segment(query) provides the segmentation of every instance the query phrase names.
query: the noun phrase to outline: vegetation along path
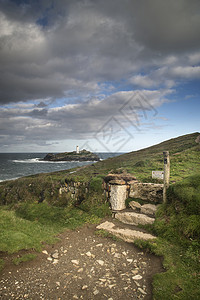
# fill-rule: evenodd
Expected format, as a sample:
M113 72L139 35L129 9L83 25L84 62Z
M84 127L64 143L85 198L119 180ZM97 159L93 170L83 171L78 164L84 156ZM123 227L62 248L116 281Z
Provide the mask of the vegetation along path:
M60 235L60 242L52 246L46 246L41 254L34 260L30 262L25 262L16 267L7 261L7 266L1 274L0 285L0 299L111 299L152 299L152 275L162 271L161 263L161 259L153 255L145 253L131 244L111 238L102 237L95 234L95 225L86 225L80 229L72 231L68 230Z

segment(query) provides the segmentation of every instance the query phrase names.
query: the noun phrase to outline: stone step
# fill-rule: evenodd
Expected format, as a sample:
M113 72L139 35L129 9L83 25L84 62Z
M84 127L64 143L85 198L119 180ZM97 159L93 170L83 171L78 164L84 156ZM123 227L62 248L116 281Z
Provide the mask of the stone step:
M129 204L129 206L130 206L132 210L141 212L141 213L153 216L155 216L155 214L158 208L158 205L152 204L146 204L142 205L139 203L135 201L131 201Z
M125 228L127 229L117 227L115 224L109 221L107 221L97 226L96 228L100 230L101 229L102 231L102 229L127 242L131 243L138 239L145 240L151 240L156 239L156 237L150 234L142 232L138 230L136 230Z
M155 218L147 216L147 215L139 213L133 212L117 212L114 217L120 221L125 224L136 225L142 225L153 224L155 220Z

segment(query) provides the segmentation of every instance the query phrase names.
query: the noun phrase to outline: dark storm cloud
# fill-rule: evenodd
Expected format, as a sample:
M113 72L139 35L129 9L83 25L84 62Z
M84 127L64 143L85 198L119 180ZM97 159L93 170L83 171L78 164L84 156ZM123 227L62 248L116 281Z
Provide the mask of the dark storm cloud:
M164 97L175 89L178 80L200 79L200 0L179 0L175 1L155 0L148 1L126 0L71 0L67 1L61 0L54 1L42 0L33 1L25 0L0 0L0 103L3 107L0 111L0 141L5 145L21 143L27 144L33 142L43 146L50 141L55 140L92 137L97 130L102 127L113 114L123 123L128 121L120 115L120 109L130 96L133 90L141 88L151 105L156 108L168 99ZM138 112L133 117L137 118Z
M176 1L172 0L164 1L156 0L148 1L143 0L136 2L132 1L133 8L137 12L131 22L135 28L134 33L136 40L150 49L162 52L162 53L179 52L194 50L199 50L200 44L200 39L198 38L200 35L200 4L199 0L190 1L186 0L178 0Z
M41 1L0 1L1 17L0 53L1 69L0 102L3 103L50 98L54 99L64 97L71 91L78 92L82 95L91 91L94 95L98 90L97 83L109 80L118 80L129 77L129 75L153 64L159 64L159 60L172 53L190 51L198 48L200 43L200 20L199 15L200 1L160 1L156 0L148 1L120 1L116 0L114 5L112 0L102 1Z

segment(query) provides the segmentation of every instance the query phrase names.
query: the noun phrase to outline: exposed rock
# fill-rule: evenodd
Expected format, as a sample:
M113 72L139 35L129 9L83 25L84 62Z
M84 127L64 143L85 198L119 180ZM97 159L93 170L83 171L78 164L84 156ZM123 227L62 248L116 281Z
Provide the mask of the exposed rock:
M95 295L99 294L99 290L95 289L93 293Z
M90 151L83 150L78 153L76 151L70 152L59 153L57 154L49 153L45 156L43 160L46 161L98 161L101 159L95 154L90 152Z
M102 229L122 239L127 242L131 242L130 243L136 240L136 239L149 240L155 239L156 237L150 234L141 232L136 230L118 228L115 228L115 225L111 222L106 221L106 222L103 223L97 226L97 229Z
M56 264L60 261L58 259L54 259L53 264Z
M146 215L133 212L124 212L122 213L117 213L114 217L125 224L136 225L142 224L141 225L153 224L155 220L156 219L146 216Z
M131 278L134 280L141 280L142 278L142 276L140 275L136 275Z
M163 197L163 184L145 183L141 183L135 182L137 183L131 184L130 189L129 197L142 199L143 200L152 202L157 203L162 203Z
M77 260L71 260L72 263L76 265L80 264L79 263L79 261Z
M79 273L83 272L83 268L80 268L80 270L79 268L77 272Z
M141 204L135 201L131 201L130 203L129 201L129 205L133 210L140 209L141 208Z
M104 245L101 243L99 244L97 244L96 247L102 247Z
M138 288L138 292L139 290L143 295L147 295L147 294L142 288Z
M157 206L152 204L145 204L141 206L141 212L145 214L155 215L157 208Z
M48 261L52 261L54 259L52 257L48 257L47 259Z
M104 261L100 260L97 260L97 263L102 266L104 265Z
M84 290L88 288L87 284L86 286L85 284L83 287L82 285L82 290Z
M93 256L92 255L90 251L89 251L85 254L89 257Z
M52 258L57 259L58 259L59 255L58 252L56 252L52 254Z

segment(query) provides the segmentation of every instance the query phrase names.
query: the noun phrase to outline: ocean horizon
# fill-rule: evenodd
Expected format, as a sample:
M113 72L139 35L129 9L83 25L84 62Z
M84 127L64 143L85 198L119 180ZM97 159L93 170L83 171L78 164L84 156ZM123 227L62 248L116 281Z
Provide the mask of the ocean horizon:
M13 180L17 179L21 177L42 173L46 173L58 171L67 170L72 168L79 167L95 163L92 161L62 161L56 162L44 161L40 159L44 158L47 153L40 152L28 153L16 153L12 152L10 153L0 153L0 182L8 180ZM101 161L110 157L114 157L123 154L118 152L113 153L105 152L95 152L100 157Z

